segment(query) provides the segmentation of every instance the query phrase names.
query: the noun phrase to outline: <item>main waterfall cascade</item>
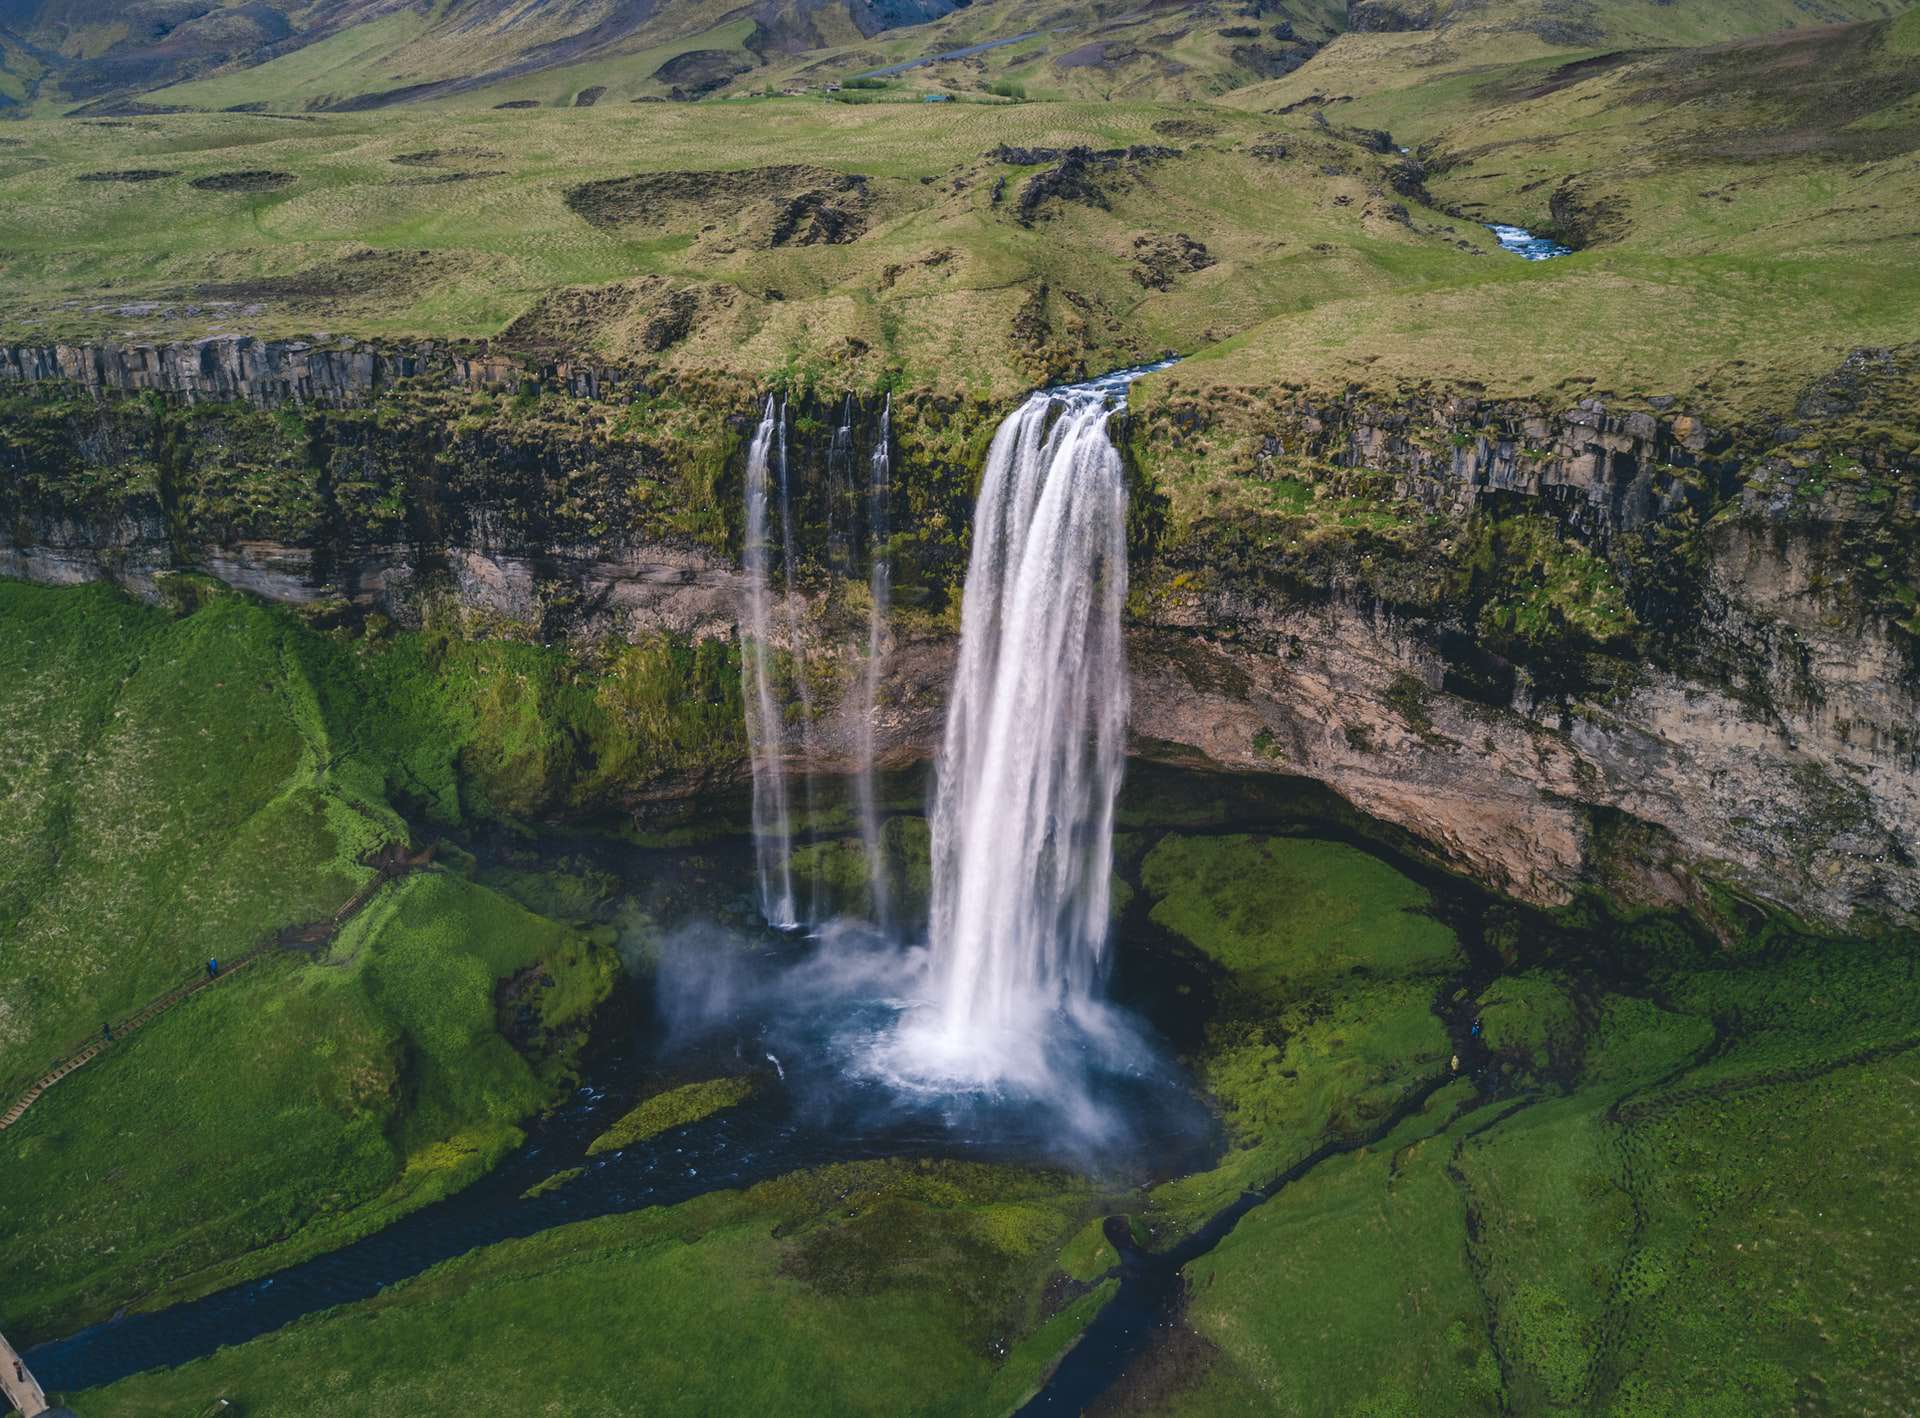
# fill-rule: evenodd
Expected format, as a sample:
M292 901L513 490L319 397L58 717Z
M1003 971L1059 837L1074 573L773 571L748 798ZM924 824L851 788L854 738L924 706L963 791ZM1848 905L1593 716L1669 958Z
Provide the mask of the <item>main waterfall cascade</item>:
M1108 926L1113 814L1123 763L1127 689L1120 619L1126 593L1126 495L1121 458L1105 432L1110 411L1101 392L1037 393L1000 427L990 450L978 502L963 608L960 651L940 758L933 823L933 889L930 936L940 1021L919 1040L960 1075L992 1076L1052 1010L1080 1011L1091 1000Z
M932 891L925 947L905 949L889 936L893 924L874 768L875 724L891 600L889 402L869 459L866 529L871 599L866 657L853 726L857 758L851 778L874 904L867 927L827 923L819 964L889 1010L892 1021L849 1048L849 1065L912 1092L1056 1092L1061 1069L1126 1067L1134 1032L1097 999L1108 927L1114 811L1123 768L1128 697L1121 615L1127 592L1125 476L1106 425L1139 369L1032 395L996 432L983 473L961 613L961 636L932 805ZM767 490L780 479L787 644L801 655L792 494L784 446L784 409L776 420L771 400L748 457L749 617L748 691L762 903L771 924L790 928L801 919L791 880L781 875L790 845L784 790L761 782L780 773L780 719L764 641L770 609ZM828 449L828 557L843 574L852 567L853 519L842 510L853 481L851 406ZM854 936L868 943L860 960L836 954ZM802 697L802 735L808 735L813 705ZM794 671L796 694L806 695L804 665Z

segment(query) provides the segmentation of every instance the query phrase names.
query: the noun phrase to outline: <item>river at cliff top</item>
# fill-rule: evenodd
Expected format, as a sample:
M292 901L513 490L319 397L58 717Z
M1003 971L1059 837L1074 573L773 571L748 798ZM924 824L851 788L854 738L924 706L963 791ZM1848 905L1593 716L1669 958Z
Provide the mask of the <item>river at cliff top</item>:
M1548 237L1538 236L1523 228L1504 224L1494 223L1489 226L1503 249L1530 261L1542 261L1572 254L1572 248Z

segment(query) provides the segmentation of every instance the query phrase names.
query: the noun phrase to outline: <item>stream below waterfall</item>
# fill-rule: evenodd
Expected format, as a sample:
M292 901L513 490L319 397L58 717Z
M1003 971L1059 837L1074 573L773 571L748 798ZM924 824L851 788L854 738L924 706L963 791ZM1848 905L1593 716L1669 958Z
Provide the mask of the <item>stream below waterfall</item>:
M73 1392L210 1354L332 1307L371 1298L389 1286L474 1249L596 1217L674 1204L807 1168L866 1159L913 1157L1067 1166L1122 1192L1214 1166L1224 1145L1218 1124L1176 1063L1100 1078L1101 1098L1128 1127L1103 1145L1064 1138L1054 1118L1020 1100L990 1095L905 1098L874 1080L849 1076L831 1041L847 1014L821 1013L806 999L785 1010L750 988L752 979L774 980L831 947L825 937L741 926L754 909L752 845L742 837L695 849L641 849L610 839L567 837L509 848L522 867L532 858L574 872L610 871L689 929L677 937L681 949L700 952L706 931L723 930L746 983L715 1025L691 1031L671 1025L658 983L641 982L641 1005L616 1036L599 1042L571 1099L529 1125L525 1143L478 1183L344 1247L192 1301L97 1324L29 1351L28 1362L49 1391ZM1182 1267L1222 1239L1242 1215L1344 1144L1311 1156L1260 1192L1246 1194L1164 1254L1120 1246L1119 1288L1026 1411L1073 1413L1106 1389L1178 1311ZM1136 1019L1166 1061L1196 1045L1214 1008L1212 968L1153 924L1144 893L1116 921L1108 997ZM747 1104L618 1151L589 1158L586 1145L666 1077L697 1077L759 1067L764 1084ZM1350 842L1422 881L1465 941L1475 936L1479 894L1328 819L1252 809L1216 825L1165 823L1186 833L1267 832ZM1205 775L1138 767L1140 801L1168 800ZM557 1189L526 1195L535 1184L577 1166L585 1172ZM888 795L895 803L921 790L911 781Z
M150 1368L178 1364L267 1333L319 1310L372 1297L388 1286L473 1249L599 1216L679 1203L711 1191L740 1188L796 1170L849 1161L905 1157L1069 1166L1126 1187L1209 1166L1220 1145L1217 1128L1172 1063L1103 1075L1096 1083L1102 1103L1128 1124L1124 1136L1074 1140L1043 1110L992 1094L915 1098L848 1070L840 1042L873 1004L850 998L824 1011L812 995L787 1007L755 982L782 982L834 950L823 936L690 923L676 948L710 958L731 983L711 1018L688 1028L663 982L644 983L634 1020L596 1048L567 1103L527 1125L527 1141L491 1173L466 1189L337 1250L191 1301L98 1324L31 1350L29 1363L47 1389L73 1393ZM589 1157L587 1145L665 1078L698 1078L747 1071L758 1073L761 1085L747 1104L617 1151ZM751 859L738 846L695 853L646 852L571 839L545 848L577 869L584 856L623 863L637 879L695 855L694 872L720 858L740 880L751 880ZM1167 971L1183 973L1178 962L1138 962L1157 981L1148 992L1177 998L1180 987L1166 987ZM566 1184L529 1196L535 1185L573 1167L586 1169ZM1204 990L1204 981L1182 977L1179 986Z

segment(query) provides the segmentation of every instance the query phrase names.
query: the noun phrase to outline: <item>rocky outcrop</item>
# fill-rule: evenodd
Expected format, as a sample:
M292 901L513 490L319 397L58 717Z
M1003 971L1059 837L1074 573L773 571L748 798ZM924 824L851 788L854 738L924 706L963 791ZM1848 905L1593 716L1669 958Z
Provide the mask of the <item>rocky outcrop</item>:
M1591 397L1563 410L1447 395L1382 403L1357 394L1334 403L1307 400L1275 410L1276 429L1262 437L1254 457L1270 464L1301 457L1392 476L1394 495L1413 499L1427 512L1463 520L1490 496L1511 493L1555 508L1582 539L1603 545L1619 530L1638 530L1731 483L1741 466L1730 437L1685 412L1614 411Z
M1154 145L1139 145L1098 151L1082 146L1063 149L1002 146L987 154L989 161L1018 166L1050 164L1024 181L1015 210L1018 221L1026 227L1051 214L1053 208L1062 204L1080 204L1106 209L1110 206L1108 188L1127 182L1147 165L1181 156L1181 150Z
M1436 7L1432 0L1348 0L1346 29L1361 33L1421 31L1434 28Z
M1632 900L1718 910L1714 891L1782 906L1827 924L1920 917L1920 874L1910 850L1920 833L1920 696L1891 633L1833 623L1796 551L1784 556L1743 530L1726 533L1712 563L1721 619L1707 632L1742 642L1749 662L1780 682L1764 708L1731 687L1669 671L1649 670L1611 696L1537 701L1522 688L1507 705L1490 705L1445 690L1450 665L1430 629L1372 605L1196 596L1172 607L1135 636L1134 731L1159 753L1179 744L1217 766L1298 774L1326 783L1363 811L1412 831L1457 868L1533 903L1562 904L1582 885L1600 882ZM1656 828L1630 860L1608 860L1608 829L1616 814Z
M406 381L458 387L507 388L530 376L554 384L582 397L595 397L618 382L616 373L605 369L558 361L530 367L512 355L431 342L402 347L347 341L260 340L245 336L222 336L178 344L55 344L0 346L0 388L41 384L74 385L96 394L159 393L190 403L240 401L263 407L296 404L335 406L363 402Z

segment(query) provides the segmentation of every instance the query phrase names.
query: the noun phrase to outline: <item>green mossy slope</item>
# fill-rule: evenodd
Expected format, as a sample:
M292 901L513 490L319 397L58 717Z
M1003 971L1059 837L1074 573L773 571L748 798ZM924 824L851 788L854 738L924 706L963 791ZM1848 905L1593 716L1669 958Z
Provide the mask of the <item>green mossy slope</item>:
M1432 916L1429 893L1375 857L1345 844L1300 838L1170 835L1145 855L1140 874L1143 889L1156 899L1151 919L1196 947L1225 970L1220 1006L1194 1064L1226 1121L1231 1149L1217 1170L1167 1183L1154 1191L1150 1213L1159 1227L1182 1231L1226 1204L1243 1189L1262 1185L1329 1140L1358 1137L1390 1115L1414 1089L1446 1069L1450 1044L1433 1007L1442 981L1465 963L1452 931Z
M428 871L385 886L318 959L283 949L164 1014L53 1089L1 1137L0 1247L10 1256L9 1321L25 1335L66 1327L129 1303L161 1303L328 1248L473 1179L519 1139L516 1123L552 1099L594 1009L614 987L613 951L451 871ZM218 958L231 959L295 926L326 920L374 876L363 857L411 834L394 801L420 804L427 818L460 823L504 793L468 785L462 757L508 717L480 697L488 651L467 646L466 674L435 674L422 641L335 640L241 597L186 583L176 614L98 588L52 589L0 582L0 801L6 877L0 880L0 1076L11 1095L59 1056ZM498 985L512 978L525 1011L507 1039Z
M1920 1147L1920 992L1912 968L1912 939L1845 943L1763 930L1735 953L1710 952L1660 918L1563 928L1537 921L1542 961L1479 987L1477 1002L1490 1054L1476 1076L1450 1082L1377 1143L1323 1159L1255 1209L1186 1272L1190 1291L1182 1323L1114 1391L1114 1412L1172 1414L1484 1415L1503 1412L1662 1415L1795 1411L1904 1412L1920 1397L1909 1275L1919 1213L1899 1179ZM1320 1006L1353 1029L1349 1059L1391 1025L1368 1013L1378 987L1351 975ZM1272 1104L1323 1087L1328 1062L1306 1058L1254 1095ZM1204 1178L1159 1189L1155 1207L1176 1220ZM1222 1065L1210 1039L1209 1082ZM1580 958L1599 943L1608 964Z

